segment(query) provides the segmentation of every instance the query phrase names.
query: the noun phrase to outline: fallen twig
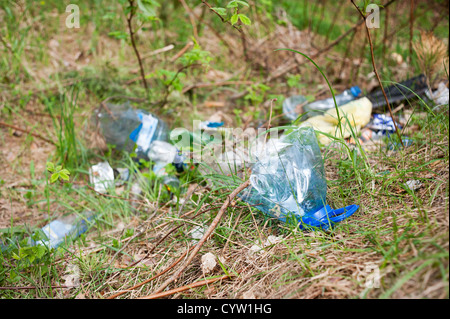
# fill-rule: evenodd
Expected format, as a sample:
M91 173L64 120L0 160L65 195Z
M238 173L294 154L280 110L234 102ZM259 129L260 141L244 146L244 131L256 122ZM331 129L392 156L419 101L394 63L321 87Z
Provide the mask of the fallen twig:
M209 237L212 233L216 227L221 218L233 199L244 189L250 185L250 181L247 180L239 186L229 195L225 201L208 229L198 243L194 248L192 253L181 267L167 280L153 293L156 294L161 292L171 283L177 280L181 274L187 267L192 261L204 243Z
M150 295L138 298L136 299L155 299L168 296L180 292L191 289L197 287L206 285L229 278L233 275L229 274L231 275L224 275L220 277L201 281L190 284L180 287L167 291L159 293L155 293Z
M28 130L22 129L16 126L2 122L0 122L0 126L8 127L16 130L25 133L29 134L44 141L53 145L57 146L58 145L54 142L36 133L33 133Z
M184 257L188 252L192 250L195 246L194 246L184 252L177 260L164 270L156 275L126 290L120 291L113 295L108 297L107 299L113 299L127 292L133 291L134 289L138 288L147 283L153 280L167 272L178 264Z
M45 286L41 287L31 286L18 286L16 287L0 287L0 290L18 290L37 289L58 289L71 288L68 286Z
M182 92L183 94L195 88L202 88L219 86L238 85L251 85L255 82L251 81L221 81L221 82L201 83L199 83L193 84L183 89Z

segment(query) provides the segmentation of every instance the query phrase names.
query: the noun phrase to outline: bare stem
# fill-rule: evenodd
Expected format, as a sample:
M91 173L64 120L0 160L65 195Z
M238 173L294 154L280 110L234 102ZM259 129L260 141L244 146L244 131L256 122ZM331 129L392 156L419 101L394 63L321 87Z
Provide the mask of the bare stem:
M148 96L148 85L145 76L145 74L141 58L138 49L137 49L134 37L134 32L132 28L132 20L134 16L135 12L134 0L129 0L130 12L129 16L127 18L128 29L129 31L131 42L132 45L139 64L141 76L144 87L146 89L146 93Z
M395 128L397 134L401 144L404 148L404 144L403 142L399 131L395 120L386 94L379 75L376 66L375 62L373 45L369 29L366 23L364 23L365 25L366 30L370 46L372 63L373 69L379 83L379 85L385 98L389 111L390 115L393 120L393 121ZM352 3L358 11L364 20L365 21L366 21L366 17L360 9L354 2L355 1L351 0Z

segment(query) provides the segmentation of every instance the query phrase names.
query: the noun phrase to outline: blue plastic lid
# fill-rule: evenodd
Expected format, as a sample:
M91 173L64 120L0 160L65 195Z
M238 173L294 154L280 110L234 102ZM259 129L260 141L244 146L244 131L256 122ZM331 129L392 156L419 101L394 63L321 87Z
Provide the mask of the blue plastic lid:
M328 205L326 205L316 212L302 217L301 220L300 228L303 229L307 228L308 226L317 227L327 230L331 226L349 217L355 213L359 209L359 205L352 205L334 210Z
M350 90L352 94L354 97L358 97L361 93L362 92L360 88L357 86L353 86L355 87L351 87Z
M222 122L206 122L208 123L207 126L208 127L213 128L222 127L224 124L223 120Z

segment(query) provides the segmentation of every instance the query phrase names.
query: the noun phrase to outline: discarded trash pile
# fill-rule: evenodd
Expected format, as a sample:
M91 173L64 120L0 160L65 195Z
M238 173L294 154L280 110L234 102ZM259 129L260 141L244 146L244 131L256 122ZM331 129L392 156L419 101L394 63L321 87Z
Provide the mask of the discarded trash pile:
M295 121L301 127L312 125L316 131L323 133L318 136L320 142L325 145L329 145L333 140L342 138L351 144L356 144L354 136L358 136L358 142L362 145L369 142L379 142L386 137L388 141L387 146L389 150L397 150L400 143L390 137L395 131L395 125L400 130L402 126L387 114L377 114L387 103L381 88L365 96L361 96L361 90L355 86L332 98L308 103L304 96L293 96L286 99L283 104L283 110L287 119ZM394 84L385 88L385 93L390 104L400 103L416 98L432 101L439 106L448 105L449 90L444 83L440 83L437 91L429 93L425 75L420 75L400 83ZM410 146L413 141L406 136L402 136L402 141L405 146Z
M386 103L380 89L363 97L360 87L355 86L334 97L310 103L302 96L291 96L283 102L283 111L286 118L298 126L278 137L266 139L264 135L262 144L254 143L257 138L250 142L249 153L233 147L224 151L220 162L213 158L221 173L227 175L250 168L249 187L240 192L239 198L266 214L287 223L293 223L303 229L320 228L326 230L355 213L360 206L354 205L334 210L326 203L327 185L324 170L324 165L318 142L328 145L336 139L344 138L350 144L364 144L369 142L387 140L386 147L391 150L399 149L399 143L390 137L395 131L396 125L400 130L403 126L387 115L377 113ZM107 143L131 154L138 163L148 161L152 163L152 171L171 194L180 187L180 180L175 175L193 167L192 154L184 153L169 141L170 134L167 124L155 115L143 110L136 110L128 102L123 104L103 104L93 117ZM390 103L398 103L417 97L431 100L439 106L448 105L448 88L442 82L436 92L429 92L425 77L421 75L404 82L385 88ZM68 238L74 238L87 230L89 223L95 221L95 214L87 212L76 217L72 216L52 222L42 229L48 240L32 241L55 249ZM89 167L89 180L95 191L102 194L131 181L132 172L126 168L112 168L108 162L101 162ZM189 144L203 141L204 132L209 140L210 134L225 134L224 121L200 121L194 131L188 133ZM131 192L137 195L142 191L136 181L131 188ZM406 147L412 145L412 141L405 135L402 141ZM419 187L415 181L409 181L408 187L412 190ZM222 142L207 147L222 149ZM166 170L171 164L174 169Z

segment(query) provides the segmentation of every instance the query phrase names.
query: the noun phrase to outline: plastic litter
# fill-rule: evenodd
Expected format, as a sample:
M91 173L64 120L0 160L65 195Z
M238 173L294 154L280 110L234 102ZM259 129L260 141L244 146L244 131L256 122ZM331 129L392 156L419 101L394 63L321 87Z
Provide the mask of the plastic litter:
M374 131L379 132L384 135L388 135L394 133L395 131L395 124L397 125L398 129L402 129L402 127L397 121L394 125L394 120L389 116L382 114L374 114L373 117L372 121L368 124L368 128Z
M180 182L178 178L174 176L168 175L167 175L163 177L162 183L170 193L176 193L176 191L180 186Z
M320 100L309 104L304 105L301 109L296 106L306 103L306 98L302 96L294 96L285 100L283 104L283 111L286 117L293 121L302 113L306 113L304 119L324 114L326 110L336 108L332 97L324 100ZM409 99L416 98L416 95L420 96L427 93L426 75L421 74L417 76L396 84L391 85L384 88L387 97L390 104L398 103ZM356 86L345 91L339 95L335 96L338 107L346 104L358 98L362 98L360 88ZM364 96L372 103L373 110L386 105L386 100L381 89L380 88ZM445 97L444 84L442 84L437 92L441 89ZM448 87L447 89L447 103L448 105ZM445 105L445 98L443 101Z
M403 147L401 143L391 139L388 143L387 145L387 149L396 151L402 149L403 149ZM413 140L408 137L404 136L402 138L403 146L404 144L405 148L410 146L413 144Z
M427 97L435 102L437 106L448 105L449 103L449 88L448 88L443 82L439 83L438 88L436 91L430 93L429 89L425 92Z
M50 248L56 248L66 241L68 240L72 240L76 238L83 233L87 231L88 227L88 222L93 221L95 216L93 212L84 212L79 216L75 214L70 215L53 221L45 226L41 229L47 238L48 239L40 240L35 242L31 239L31 243L35 245L44 245Z
M416 94L419 96L423 95L427 90L428 86L427 87L426 79L425 75L421 74L417 76L406 80L402 82L385 87L384 88L387 97L390 104L398 103L406 100L416 98ZM372 102L374 110L384 106L386 106L386 100L382 91L380 87L376 90L366 95L366 97Z
M136 110L132 108L129 102L122 104L106 104L107 110L103 107L95 114L96 118L100 123L102 133L107 143L116 146L116 149L132 152L135 145L137 145L136 152L138 158L147 159L147 153L151 143L155 140L167 141L168 137L168 128L164 121L163 121L155 115L139 109Z
M115 186L114 177L114 171L108 162L102 162L92 166L89 170L89 175L90 183L94 185L95 190L100 193L106 193L108 189L109 189Z
M328 110L335 107L334 99L332 97L325 99L316 101L306 105L303 107L303 111L306 112L308 117L314 117L312 116L322 115ZM361 90L357 85L346 90L340 94L335 96L337 107L341 106L346 104L356 99L361 94Z
M368 128L365 128L361 130L361 134L358 138L358 140L361 145L364 144L371 142L380 141L385 135L382 131L376 132ZM352 144L356 144L352 136L349 141Z
M155 162L153 170L157 175L164 175L164 171L163 168L167 165L172 163L180 174L184 169L184 164L185 158L176 147L169 143L164 141L159 141L157 140L152 142L149 148L147 155L149 159Z
M326 111L336 106L335 105L333 97L329 98L315 101L311 103L306 103L307 99L302 96L295 96L285 100L283 104L283 112L289 119L294 120L298 117L300 113L305 113L305 118L312 117L319 115L323 115ZM346 104L356 99L361 94L361 90L357 85L346 90L340 94L335 96L337 106L341 106Z
M292 96L284 100L282 106L284 115L290 120L293 121L297 119L299 115L299 114L303 113L303 109L302 107L304 104L305 106L308 101L305 96L299 95L295 95L297 96Z
M115 186L120 186L122 185L129 180L130 176L130 172L128 168L117 168L113 169L115 181Z
M301 230L310 226L326 229L331 225L351 216L360 206L353 205L336 210L331 209L326 203L327 187L323 162L314 130L310 127L301 127L273 142L277 151L269 151L254 164L250 178L251 186L239 194L242 199L263 212L282 221L293 220L300 224Z
M422 186L422 183L418 180L410 180L405 183L405 184L407 187L408 188L412 191L414 191Z
M223 122L224 121L220 122L204 121L199 123L199 129L208 130L216 130L221 127L223 127L225 123Z
M308 119L300 124L299 127L304 127L312 125L315 130L340 138L349 138L352 134L352 130L357 134L360 132L361 128L366 126L370 122L372 110L372 104L368 98L365 97L351 102L338 108L341 120L342 136L341 135L341 131L338 126L339 122L336 109L331 109L324 113L324 115L318 115ZM327 145L331 143L332 139L325 135L320 134L318 138L322 144Z

